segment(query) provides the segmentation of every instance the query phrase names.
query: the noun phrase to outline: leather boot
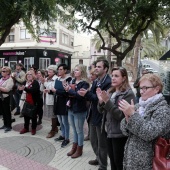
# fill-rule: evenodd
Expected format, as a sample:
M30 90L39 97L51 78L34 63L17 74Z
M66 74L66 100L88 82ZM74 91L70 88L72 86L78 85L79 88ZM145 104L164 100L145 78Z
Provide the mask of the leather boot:
M67 156L71 156L72 155L76 152L77 148L77 143L73 143L71 151L68 153L67 152Z
M56 123L56 118L52 118L51 120L52 124L52 129L51 130L46 137L47 138L51 138L55 136L56 130L56 126L57 128Z
M51 130L46 137L47 138L51 138L55 136L55 131L53 131Z
M81 156L83 152L83 146L77 146L77 150L76 151L71 157L72 158L77 158Z

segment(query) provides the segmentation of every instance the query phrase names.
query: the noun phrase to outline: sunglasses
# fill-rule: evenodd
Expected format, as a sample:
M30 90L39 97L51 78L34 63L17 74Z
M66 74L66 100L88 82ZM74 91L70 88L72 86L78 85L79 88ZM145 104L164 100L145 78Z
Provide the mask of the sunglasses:
M8 71L2 71L4 73Z

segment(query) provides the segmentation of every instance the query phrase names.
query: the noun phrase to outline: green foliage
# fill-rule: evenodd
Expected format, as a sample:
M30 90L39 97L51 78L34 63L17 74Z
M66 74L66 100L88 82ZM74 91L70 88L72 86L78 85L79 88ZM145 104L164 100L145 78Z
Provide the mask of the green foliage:
M35 38L37 38L37 34L39 31L40 27L40 23L46 23L50 29L51 25L51 20L57 16L56 9L56 0L1 0L0 3L0 9L1 13L0 18L0 35L1 33L0 45L4 42L6 37L9 33L12 26L22 20L27 28L34 37Z
M159 17L167 23L170 17L169 7L170 3L168 0L108 0L94 0L96 1L88 0L57 0L57 3L65 9L69 9L70 15L65 18L65 22L67 21L71 24L72 28L78 28L78 26L81 26L82 30L85 31L89 30L94 31L98 34L102 42L101 49L105 50L109 50L122 60L128 52L132 50L135 44L137 36L147 29L150 24L158 19ZM110 34L113 40L114 38L117 41L109 48L108 48L104 37L102 37L102 32L103 28L108 33L108 37ZM123 50L125 51L121 51L121 46L123 42L129 45ZM80 19L75 20L75 14L79 15Z

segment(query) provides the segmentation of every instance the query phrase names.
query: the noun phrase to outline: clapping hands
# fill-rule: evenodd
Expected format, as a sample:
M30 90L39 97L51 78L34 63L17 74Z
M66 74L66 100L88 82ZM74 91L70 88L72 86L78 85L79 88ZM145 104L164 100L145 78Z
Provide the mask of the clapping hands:
M103 91L99 88L97 88L96 93L99 100L99 103L103 103L101 102L107 103L108 99L109 101L109 96L108 92L107 92L103 90Z

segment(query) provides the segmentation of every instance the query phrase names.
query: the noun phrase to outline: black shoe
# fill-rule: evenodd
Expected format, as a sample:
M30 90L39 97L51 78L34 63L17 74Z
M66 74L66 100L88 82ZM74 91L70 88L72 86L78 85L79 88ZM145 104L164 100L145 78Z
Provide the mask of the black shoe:
M16 121L15 118L12 118L11 120L11 124L12 123Z
M70 140L68 139L66 140L64 140L61 145L61 147L63 147L67 146L70 142Z
M4 124L1 128L0 126L0 129L5 129L6 127Z
M12 128L8 128L8 126L4 131L4 133L6 133L10 131L11 131Z
M20 112L15 112L14 115L17 116L15 115L20 115Z
M91 165L99 165L99 161L98 163L97 159L93 160L90 160L88 163Z
M56 141L60 141L65 140L65 138L61 136L57 137L59 138L53 139Z
M42 123L42 121L40 119L37 123L37 125L43 124Z

